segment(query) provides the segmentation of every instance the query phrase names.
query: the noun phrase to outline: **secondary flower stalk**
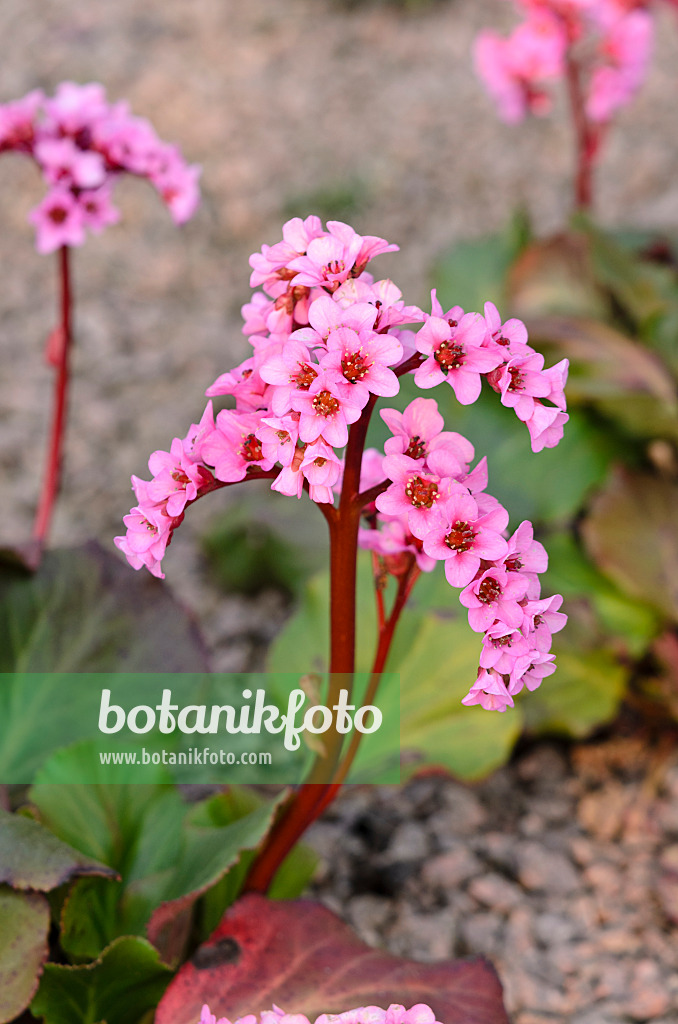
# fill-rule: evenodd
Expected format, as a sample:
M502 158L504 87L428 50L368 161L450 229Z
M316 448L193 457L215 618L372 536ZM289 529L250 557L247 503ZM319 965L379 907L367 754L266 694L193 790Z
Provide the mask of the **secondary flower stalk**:
M489 29L483 30L475 41L475 62L477 71L498 107L501 118L508 123L518 123L529 113L542 116L550 112L552 105L552 85L559 81L565 81L575 136L577 160L575 199L578 208L588 208L592 204L594 167L610 124L618 111L632 100L645 79L653 47L654 25L651 0L514 0L514 5L523 20L507 38Z
M112 189L117 178L125 172L148 180L159 192L177 225L191 217L199 201L198 182L200 168L186 164L177 148L161 141L148 121L132 116L125 102L109 104L103 87L95 82L83 86L70 82L61 83L52 98L37 89L19 100L0 106L0 152L16 152L31 158L38 167L48 192L28 217L36 229L36 247L41 254L57 253L60 304L58 325L48 339L46 357L56 372L52 420L44 476L35 522L30 560L36 563L47 539L60 484L69 387L69 356L73 341L73 296L70 249L84 243L88 231L99 233L119 220L119 212L112 202Z

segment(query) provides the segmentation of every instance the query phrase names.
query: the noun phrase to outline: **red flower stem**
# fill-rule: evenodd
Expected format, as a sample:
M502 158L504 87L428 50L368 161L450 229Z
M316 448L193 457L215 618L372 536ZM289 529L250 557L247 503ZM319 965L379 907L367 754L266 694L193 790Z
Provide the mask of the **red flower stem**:
M575 184L575 204L577 210L588 210L592 207L593 193L593 175L595 159L599 148L600 136L598 130L590 122L586 114L585 102L581 79L581 67L568 51L566 62L566 73L569 97L575 132L577 159L577 166Z
M421 572L414 561L410 571L399 579L397 592L389 618L381 628L370 678L363 700L363 704L372 704L374 701L400 616L408 600L414 585ZM333 780L333 786L340 786L344 781L356 756L362 737L361 733L356 730L353 734L346 754ZM324 803L319 812L323 810L326 805Z
M380 632L384 629L385 619L384 586L383 571L379 555L373 550L372 555L373 575L374 579L375 595L378 628ZM377 529L376 522L375 523L373 529Z
M358 529L362 507L359 490L362 457L370 418L377 399L371 396L358 421L351 426L347 443L342 490L336 515L327 515L330 537L330 679L326 706L331 707L338 702L340 689L351 691L355 660L357 550ZM333 799L340 787L330 783L340 756L344 738L334 723L324 736L324 752L316 758L306 782L294 792L254 860L246 879L243 891L265 893L284 859L307 828Z
M69 248L62 245L58 254L60 285L60 321L58 329L58 347L52 421L48 449L47 461L33 531L33 537L40 551L44 547L50 528L54 506L60 486L66 423L69 376L69 355L72 342L72 294L69 261Z

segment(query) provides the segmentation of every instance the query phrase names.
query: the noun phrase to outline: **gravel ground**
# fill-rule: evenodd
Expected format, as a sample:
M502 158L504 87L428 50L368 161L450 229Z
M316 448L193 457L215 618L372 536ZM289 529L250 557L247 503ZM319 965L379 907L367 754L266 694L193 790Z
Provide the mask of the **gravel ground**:
M309 841L323 857L314 894L351 924L367 943L386 946L393 953L426 961L481 953L494 961L504 985L506 1006L515 1024L669 1024L678 1020L678 949L672 929L678 922L678 758L673 741L651 748L646 738L620 738L574 748L570 756L550 744L537 746L473 789L440 776L415 779L403 789L350 789L309 833Z
M454 240L500 229L520 201L543 233L561 226L569 205L571 152L568 128L560 114L513 130L500 124L470 69L470 43L480 26L510 21L508 7L497 0L438 0L415 17L384 3L341 4L338 0L119 0L106 2L2 0L0 34L5 43L0 74L0 102L39 86L51 91L61 79L102 80L112 98L128 97L135 112L152 119L162 137L179 142L189 160L203 164L204 205L190 225L176 231L156 198L137 182L120 183L122 222L76 255L77 342L64 494L56 516L53 541L62 545L93 536L107 545L130 501L129 474L145 475L146 458L201 414L204 387L245 354L238 309L248 298L248 253L277 239L286 216L315 212L314 199L354 187L356 228L400 243L402 252L381 260L382 273L395 277L409 301L426 303L432 259ZM434 777L414 782L404 790L349 791L312 834L327 863L317 892L371 941L422 959L485 952L498 964L516 1024L610 1024L678 1021L677 955L668 930L678 919L678 765L674 754L622 743L619 754L596 747L577 748L571 762L551 746L539 747L476 789ZM54 316L53 260L36 256L25 215L41 196L41 185L18 157L0 160L0 475L3 479L0 543L25 539L37 494L51 382L40 352ZM665 15L650 80L610 138L600 176L599 214L606 224L632 223L678 230L678 133L676 129L677 20ZM262 642L271 638L287 610L273 593L255 602L221 598L205 584L193 541L225 499L192 510L167 559L168 581L198 613L217 652L216 668L255 667Z

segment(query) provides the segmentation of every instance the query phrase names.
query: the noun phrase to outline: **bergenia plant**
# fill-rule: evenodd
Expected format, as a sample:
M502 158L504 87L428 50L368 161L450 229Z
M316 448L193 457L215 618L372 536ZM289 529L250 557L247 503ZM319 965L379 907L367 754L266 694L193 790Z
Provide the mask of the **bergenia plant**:
M520 122L528 113L543 115L550 111L552 104L552 88L558 81L565 81L576 136L577 156L576 201L578 207L585 208L591 205L594 166L614 115L633 98L645 79L652 50L654 33L653 4L666 0L512 0L523 20L507 38L489 29L482 31L476 40L475 61L477 70L498 107L500 115L508 123ZM676 0L667 0L676 8Z
M46 358L56 371L54 408L45 475L33 533L36 552L46 541L59 482L65 426L69 375L69 354L73 331L73 295L69 257L70 248L84 244L88 232L97 233L118 221L120 215L111 196L115 180L124 173L147 179L159 193L177 225L190 219L199 201L198 181L199 167L187 165L177 147L161 141L149 121L133 116L126 102L109 103L102 85L62 82L51 98L38 89L17 100L0 106L0 153L13 152L26 155L35 162L47 188L46 195L28 217L36 230L36 247L41 254L57 253L60 279L60 311L58 325L48 340Z
M437 1024L434 1011L425 1004L417 1004L408 1009L399 1004L391 1004L386 1010L375 1006L360 1007L337 1014L322 1014L316 1018L315 1024ZM237 1019L233 1024L310 1024L309 1017L299 1013L289 1014L274 1005L271 1011L258 1014L248 1014ZM232 1024L226 1017L217 1018L206 1004L202 1010L200 1021L196 1024Z
M431 314L407 304L391 280L376 280L366 269L372 258L397 248L378 237L359 235L347 224L310 217L287 222L282 240L251 257L253 298L243 309L252 354L238 366L216 378L206 395L231 396L235 406L215 414L209 401L200 422L150 458L151 481L132 478L137 503L125 520L128 532L115 540L133 567L161 576L164 554L189 505L216 489L266 478L279 493L297 499L307 494L329 525L331 582L330 707L355 668L357 546L373 551L379 631L366 702L370 702L386 664L396 625L418 576L442 562L448 583L458 589L472 629L482 635L479 672L463 702L505 712L523 688L534 689L555 669L550 635L564 626L560 597L541 598L539 578L548 560L528 521L508 533L508 513L487 490L487 458L475 462L474 445L459 433L447 430L435 399L418 396L402 411L389 406L407 373L423 391L450 387L461 405L475 403L484 381L527 427L534 452L557 445L567 419L564 392L568 361L546 369L543 357L530 347L524 325L516 319L504 322L493 303L485 303L484 314L442 307L433 292ZM264 893L282 859L306 827L333 798L356 753L357 737L342 758L343 738L334 724L306 782L291 798L251 869L247 888ZM391 434L382 452L365 448L370 419L379 400L387 400L381 415ZM383 583L391 575L398 585L392 607L387 611Z

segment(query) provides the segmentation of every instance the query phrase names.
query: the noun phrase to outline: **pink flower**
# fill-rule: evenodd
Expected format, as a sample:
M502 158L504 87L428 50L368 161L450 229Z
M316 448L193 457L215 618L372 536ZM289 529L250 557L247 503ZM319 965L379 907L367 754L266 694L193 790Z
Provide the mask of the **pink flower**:
M181 439L175 438L172 443L170 452L156 451L149 457L149 467L154 479L148 484L147 491L150 500L157 503L166 502L166 514L171 517L177 517L183 512L187 502L194 501L201 486L213 478L206 468L194 462L186 453Z
M378 334L364 330L359 333L347 327L340 327L329 335L327 341L328 352L320 358L321 368L336 372L338 382L343 378L342 388L353 395L356 403L363 407L369 399L370 393L391 398L398 393L400 385L397 376L388 368L402 358L402 347L399 341L387 334Z
M424 551L433 558L445 561L445 575L451 586L464 587L472 581L480 567L481 559L490 561L503 558L507 551L507 543L501 535L508 523L508 513L501 506L482 517L475 501L466 490L461 488L458 492L453 492L445 502L437 507L436 514L432 519L430 530L423 538Z
M118 175L125 172L147 178L159 191L177 223L184 222L194 211L199 199L197 184L199 167L187 165L176 147L161 142L149 122L132 117L126 103L109 104L102 85L92 83L87 85L65 82L59 85L54 97L48 98L38 91L30 93L20 101L0 106L0 151L13 150L27 154L35 160L49 188L48 194L30 216L37 229L37 247L40 252L48 253L64 245L73 246L83 244L86 228L97 232L118 220L118 212L111 203L111 188Z
M603 123L609 121L616 110L628 103L642 83L646 75L653 44L653 23L649 12L636 10L617 18L603 37L600 54L605 63L595 68L592 74L586 106L586 112L592 121Z
M313 358L307 347L300 342L290 339L284 346L281 351L264 358L259 371L262 380L275 386L271 400L272 410L276 416L282 416L293 407L292 400L295 393L302 392L307 393L320 372L320 368Z
M480 33L476 41L474 54L476 69L499 108L500 115L508 124L521 121L527 112L542 114L550 109L550 98L543 88L546 83L563 75L567 38L562 22L549 11L535 7L529 9L527 18L507 39L503 39L493 32L487 30Z
M510 319L502 324L500 315L495 305L487 301L484 306L485 321L487 326L488 340L492 343L498 345L503 349L505 354L504 358L512 356L527 354L529 350L528 341L528 332L523 322L517 319Z
M394 435L385 442L384 449L386 454L404 454L414 459L427 458L430 453L439 448L445 447L455 455L461 466L472 461L474 454L473 445L463 436L455 432L443 432L444 420L434 399L419 398L411 401L402 414L394 409L380 409L380 415Z
M539 402L535 402L533 413L526 423L530 434L532 451L536 453L546 448L553 448L562 440L564 426L570 417L553 406L545 406Z
M288 268L297 272L293 280L296 285L321 286L334 290L351 276L358 276L363 270L368 261L376 255L397 250L397 246L392 245L380 238L369 236L364 238L356 233L350 226L338 221L329 221L327 225L328 233L312 239L309 243L305 254L289 261Z
M480 669L477 679L467 694L462 700L462 704L469 706L480 705L486 710L495 710L503 713L510 707L514 707L514 702L501 675L492 669Z
M143 505L132 509L130 513L123 518L127 531L126 537L114 537L114 543L126 556L131 566L137 570L144 566L156 577L164 578L160 565L174 528L173 520L164 515L159 507L152 507Z
M65 246L76 246L83 243L85 236L84 221L82 208L78 200L70 190L54 188L28 216L37 229L36 249L42 254L47 254Z
M80 193L78 197L79 204L82 212L83 222L87 229L98 235L104 228L118 222L120 218L120 212L111 202L111 190L107 184L97 189L89 189Z
M336 383L335 376L322 370L312 381L307 390L297 389L291 394L292 408L301 413L299 425L299 438L305 442L314 442L321 436L331 446L340 448L346 445L348 438L348 425L359 419L362 407L354 397L344 388Z
M359 545L364 549L373 550L385 560L387 570L397 576L400 563L398 556L406 553L413 555L420 570L426 572L432 572L436 565L436 560L425 553L422 548L422 542L409 531L406 518L401 518L385 520L379 516L377 529L360 528L358 538Z
M511 695L517 695L525 686L530 692L539 687L543 679L555 672L555 655L548 653L533 650L530 654L518 660L509 684L508 688Z
M315 1024L437 1024L433 1010L425 1004L417 1004L408 1009L399 1004L391 1004L386 1010L375 1006L367 1006L349 1010L338 1014L322 1014L316 1018ZM233 1024L310 1024L309 1019L301 1013L289 1014L274 1005L272 1010L262 1012L259 1016L251 1014L238 1018ZM201 1018L198 1024L231 1024L227 1018L216 1018L207 1005L203 1005Z
M518 603L526 595L529 581L517 573L508 573L501 568L491 567L484 571L481 576L466 586L459 596L460 603L468 609L469 624L474 631L484 632L498 620L511 627L518 628L522 625L524 616L523 610Z
M256 468L266 471L272 468L275 460L264 457L261 443L255 432L259 424L259 417L253 414L240 413L229 410L223 410L217 414L215 429L201 443L201 457L209 465L214 467L214 474L218 480L225 482L236 482L244 479L251 470Z
M35 125L37 113L44 101L44 93L40 90L34 90L21 99L0 106L0 151L9 150L31 153L35 137Z
M464 314L458 323L433 316L429 317L416 336L417 349L428 357L415 371L415 382L420 388L429 389L446 380L451 385L460 404L467 405L476 401L480 394L481 384L480 374L493 370L500 364L501 358L483 347L486 331L485 321L476 313Z

